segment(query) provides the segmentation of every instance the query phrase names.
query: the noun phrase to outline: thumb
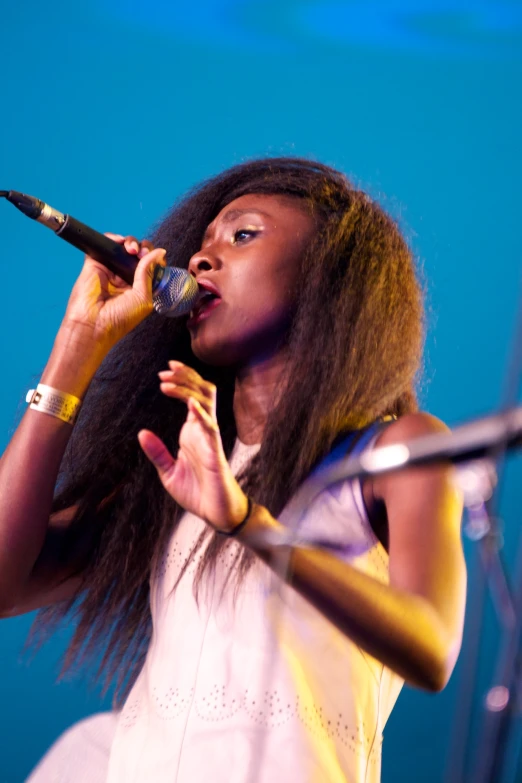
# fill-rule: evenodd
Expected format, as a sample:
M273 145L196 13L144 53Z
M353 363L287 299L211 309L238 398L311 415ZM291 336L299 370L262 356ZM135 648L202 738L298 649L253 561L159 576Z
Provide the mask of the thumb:
M166 267L167 263L165 250L161 248L156 248L145 255L140 260L135 270L132 288L143 296L147 301L152 302L152 291L154 275L156 266Z
M138 440L142 449L147 457L156 468L161 479L166 478L168 474L174 467L176 462L160 438L150 431L144 429L139 431L138 436Z

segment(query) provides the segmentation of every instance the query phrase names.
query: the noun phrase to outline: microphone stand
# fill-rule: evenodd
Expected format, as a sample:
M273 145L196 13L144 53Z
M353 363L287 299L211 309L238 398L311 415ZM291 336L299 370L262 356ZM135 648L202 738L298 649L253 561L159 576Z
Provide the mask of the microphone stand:
M477 541L479 558L473 581L473 598L468 615L468 630L465 650L461 664L462 672L459 691L456 701L457 707L454 716L452 738L446 772L447 783L462 783L466 780L465 771L474 694L476 690L477 671L487 592L488 586L500 624L507 633L513 633L517 620L517 613L512 590L501 558L502 535L499 529L497 516L494 512L493 485L488 488L486 479L481 487L477 487L477 493L475 499L464 496L468 518L463 530L469 539ZM471 780L487 781L489 777L482 777L493 764L491 739L483 738L481 757L475 764L476 772ZM492 714L501 707L504 691L493 686L486 698L486 708ZM497 473L491 462L492 476L496 479ZM499 778L495 777L491 781L499 782Z
M508 750L510 742L513 738L513 725L521 710L522 688L522 537L519 541L512 590L513 615L506 619L503 615L499 615L501 622L501 640L492 687L488 690L484 704L483 726L479 740L473 779L480 783L498 783L502 780L516 781L519 762L517 751L509 764ZM512 354L506 377L502 408L506 410L517 402L522 375L522 307L519 306ZM492 512L496 517L499 495L498 490L492 498ZM505 449L498 456L499 472L503 470L505 461Z
M473 755L469 752L470 730L474 692L476 688L478 660L486 600L486 586L489 585L501 631L501 648L497 658L493 682L483 702L482 726L473 765L473 776L468 779L482 783L499 783L508 772L506 751L510 737L512 721L520 707L521 660L520 655L522 640L522 540L520 541L515 572L511 588L501 557L502 535L498 527L499 484L503 474L506 452L506 447L492 451L497 484L488 497L487 488L481 503L468 505L468 523L463 530L470 539L478 541L479 560L473 583L473 598L468 615L467 649L463 663L450 749L447 760L446 783L464 783L467 755ZM507 370L501 410L507 412L517 403L522 373L522 307L519 306L510 363ZM511 773L506 780L515 780L519 760L515 757L512 764Z

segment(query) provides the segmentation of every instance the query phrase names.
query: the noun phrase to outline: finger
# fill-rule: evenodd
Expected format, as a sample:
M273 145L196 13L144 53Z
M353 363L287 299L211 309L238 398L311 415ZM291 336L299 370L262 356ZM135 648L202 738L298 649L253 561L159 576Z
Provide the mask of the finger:
M168 396L182 400L186 402L191 398L197 399L207 413L211 416L213 415L212 403L203 395L193 389L175 384L169 383L160 383L160 390Z
M168 363L169 367L172 372L179 373L186 375L186 377L191 378L194 382L199 383L205 383L205 380L194 369L187 365L179 361L175 360L170 360Z
M107 290L111 296L118 296L124 293L129 289L129 284L117 275L111 273L107 283Z
M219 428L214 418L207 413L199 402L192 396L188 401L188 407L190 412L194 414L196 418L207 432L212 435L219 433Z
M161 248L157 248L148 253L140 259L135 270L132 288L143 296L147 302L152 302L152 287L155 267L158 265L165 267L167 264L165 250Z
M160 378L160 384L167 384L165 391L175 388L184 388L196 396L202 403L211 415L215 415L216 393L216 388L211 384L204 383L200 384L194 383L187 379L166 371L158 374Z
M140 244L139 258L143 258L146 254L150 252L154 249L154 245L148 240L142 240Z
M202 378L197 372L190 367L180 362L174 361L169 361L169 364L172 382L177 383L181 380L182 384L201 392L207 397L209 401L214 402L216 397L216 386ZM157 374L163 379L169 380L168 371L163 371Z
M150 431L146 430L141 430L138 434L138 440L142 449L147 457L156 468L161 478L167 477L169 473L174 467L176 463L174 459L159 437Z
M181 383L185 385L193 387L195 389L208 391L212 385L188 367L184 365L176 367L174 365L172 369L159 371L158 375L162 380L171 381L174 383Z
M140 259L153 250L155 246L150 241L146 240L139 241L136 237L129 235L124 238L124 246L127 251L128 252L133 255L137 255Z
M124 246L127 252L134 255L138 255L140 248L140 244L137 238L133 236L129 235L124 238Z
M111 232L105 232L104 235L120 244L123 244L128 252L135 255L136 253L140 259L149 252L155 248L152 242L148 240L142 240L141 242L135 237L131 235L125 236Z
M176 379L195 388L203 388L206 384L206 382L198 373L188 366L181 363L182 362L169 361L169 369L161 372L170 373L173 380Z
M110 270L106 268L111 283L113 287L113 291L110 291L111 295L114 293L123 293L123 291L129 287L128 283ZM126 250L132 254L135 254L135 250L129 249L128 239L135 239L129 236L125 237L122 235L111 232L105 232L104 235L116 242L124 245Z

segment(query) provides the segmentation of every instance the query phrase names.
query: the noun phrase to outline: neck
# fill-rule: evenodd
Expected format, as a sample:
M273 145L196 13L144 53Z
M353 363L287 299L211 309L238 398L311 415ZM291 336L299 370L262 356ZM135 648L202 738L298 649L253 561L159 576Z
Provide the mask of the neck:
M233 407L238 437L241 442L247 445L256 444L261 442L268 414L276 405L279 385L286 362L286 358L279 352L277 355L269 357L240 369L236 376Z

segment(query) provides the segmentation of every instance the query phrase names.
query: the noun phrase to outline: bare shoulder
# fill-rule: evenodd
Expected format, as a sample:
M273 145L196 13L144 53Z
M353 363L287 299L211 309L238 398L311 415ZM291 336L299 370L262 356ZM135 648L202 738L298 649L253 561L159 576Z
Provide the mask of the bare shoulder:
M412 480L418 483L420 477L431 486L440 486L453 481L451 465L438 465L429 467L418 467L406 468L398 472L386 473L374 477L372 481L372 487L375 498L390 499L392 495L396 496L400 492L411 499ZM445 423L436 417L426 412L415 412L403 416L391 423L382 431L375 444L377 448L399 443L403 443L427 436L448 434L450 430ZM424 487L424 497L428 497Z
M388 425L377 439L376 445L381 446L389 445L428 435L446 433L451 432L446 424L436 417L426 412L416 412L405 415Z

